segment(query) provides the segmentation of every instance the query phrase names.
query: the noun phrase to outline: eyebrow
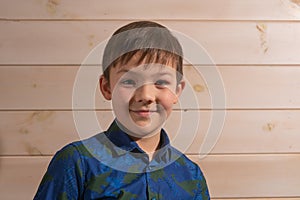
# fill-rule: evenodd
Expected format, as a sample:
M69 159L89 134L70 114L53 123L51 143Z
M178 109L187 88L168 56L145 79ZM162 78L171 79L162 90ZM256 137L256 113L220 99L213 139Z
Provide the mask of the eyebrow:
M139 73L140 72L136 72L130 69L123 68L119 70L118 69L117 74L125 73L129 73L134 75L138 75ZM161 71L163 72L159 72L153 75L156 76L154 75L165 76L163 75L173 76L173 74L168 71Z
M161 72L159 73L156 74L162 76L167 75L172 76L173 74L169 72Z
M130 72L131 73L135 73L131 70L125 69L121 69L117 71L117 74L122 73L126 73Z

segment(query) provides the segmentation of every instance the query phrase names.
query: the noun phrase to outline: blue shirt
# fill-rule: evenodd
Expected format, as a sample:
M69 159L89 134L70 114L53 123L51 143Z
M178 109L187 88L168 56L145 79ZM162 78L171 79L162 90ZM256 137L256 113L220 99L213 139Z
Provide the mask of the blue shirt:
M193 199L197 200L210 199L208 190L205 179L198 165L194 163L183 154L171 146L167 135L163 129L161 132L159 149L154 155L153 159L149 161L148 155L124 132L118 127L115 120L108 130L85 140L69 144L56 153L51 161L34 198L35 200L74 199L120 199L129 200L133 199L146 200L158 200L165 199L188 200Z

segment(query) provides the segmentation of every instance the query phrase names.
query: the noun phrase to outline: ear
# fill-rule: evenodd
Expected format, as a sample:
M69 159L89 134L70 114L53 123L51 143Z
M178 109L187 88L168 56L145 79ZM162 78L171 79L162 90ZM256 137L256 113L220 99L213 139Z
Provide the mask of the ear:
M176 95L175 93L176 97L174 101L174 105L175 104L177 103L180 96L182 92L185 87L185 81L183 80L181 80L178 84L176 88Z
M109 82L102 74L99 80L100 89L102 94L106 100L111 100L112 98L112 94Z

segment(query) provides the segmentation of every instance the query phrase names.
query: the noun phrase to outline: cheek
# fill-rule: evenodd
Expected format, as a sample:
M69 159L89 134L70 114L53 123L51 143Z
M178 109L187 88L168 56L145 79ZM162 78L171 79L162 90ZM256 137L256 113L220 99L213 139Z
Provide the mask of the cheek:
M124 106L128 106L128 104L130 100L131 99L134 92L134 90L132 90L125 88L119 87L115 87L113 93L112 92L113 98L112 96L112 101L114 105Z
M134 92L134 90L132 89L125 88L119 87L115 87L113 93L114 98L116 101L129 102L129 101L131 98Z
M167 92L160 94L160 103L167 111L171 109L172 109L173 106L177 99L177 97L174 93L169 91L170 92Z
M129 102L131 98L130 95L131 95L129 91L121 88L115 88L114 93L113 91L112 103L113 111L116 117L121 121L128 118L129 116L128 110L129 106Z

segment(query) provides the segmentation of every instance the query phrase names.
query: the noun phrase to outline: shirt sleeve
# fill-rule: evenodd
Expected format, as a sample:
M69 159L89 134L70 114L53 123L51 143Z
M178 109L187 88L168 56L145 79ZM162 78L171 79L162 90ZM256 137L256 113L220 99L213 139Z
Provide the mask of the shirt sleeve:
M210 195L208 190L208 186L207 185L206 180L202 172L199 167L200 166L197 166L197 170L196 177L197 175L197 180L199 180L198 185L199 183L198 187L198 191L196 195L195 200L210 200Z
M58 200L75 199L79 199L82 193L84 180L83 179L84 175L83 173L84 171L82 161L80 154L76 148L73 144L70 144L65 147L56 153L52 159L44 176L40 184L37 192L33 200L52 200L56 199Z

